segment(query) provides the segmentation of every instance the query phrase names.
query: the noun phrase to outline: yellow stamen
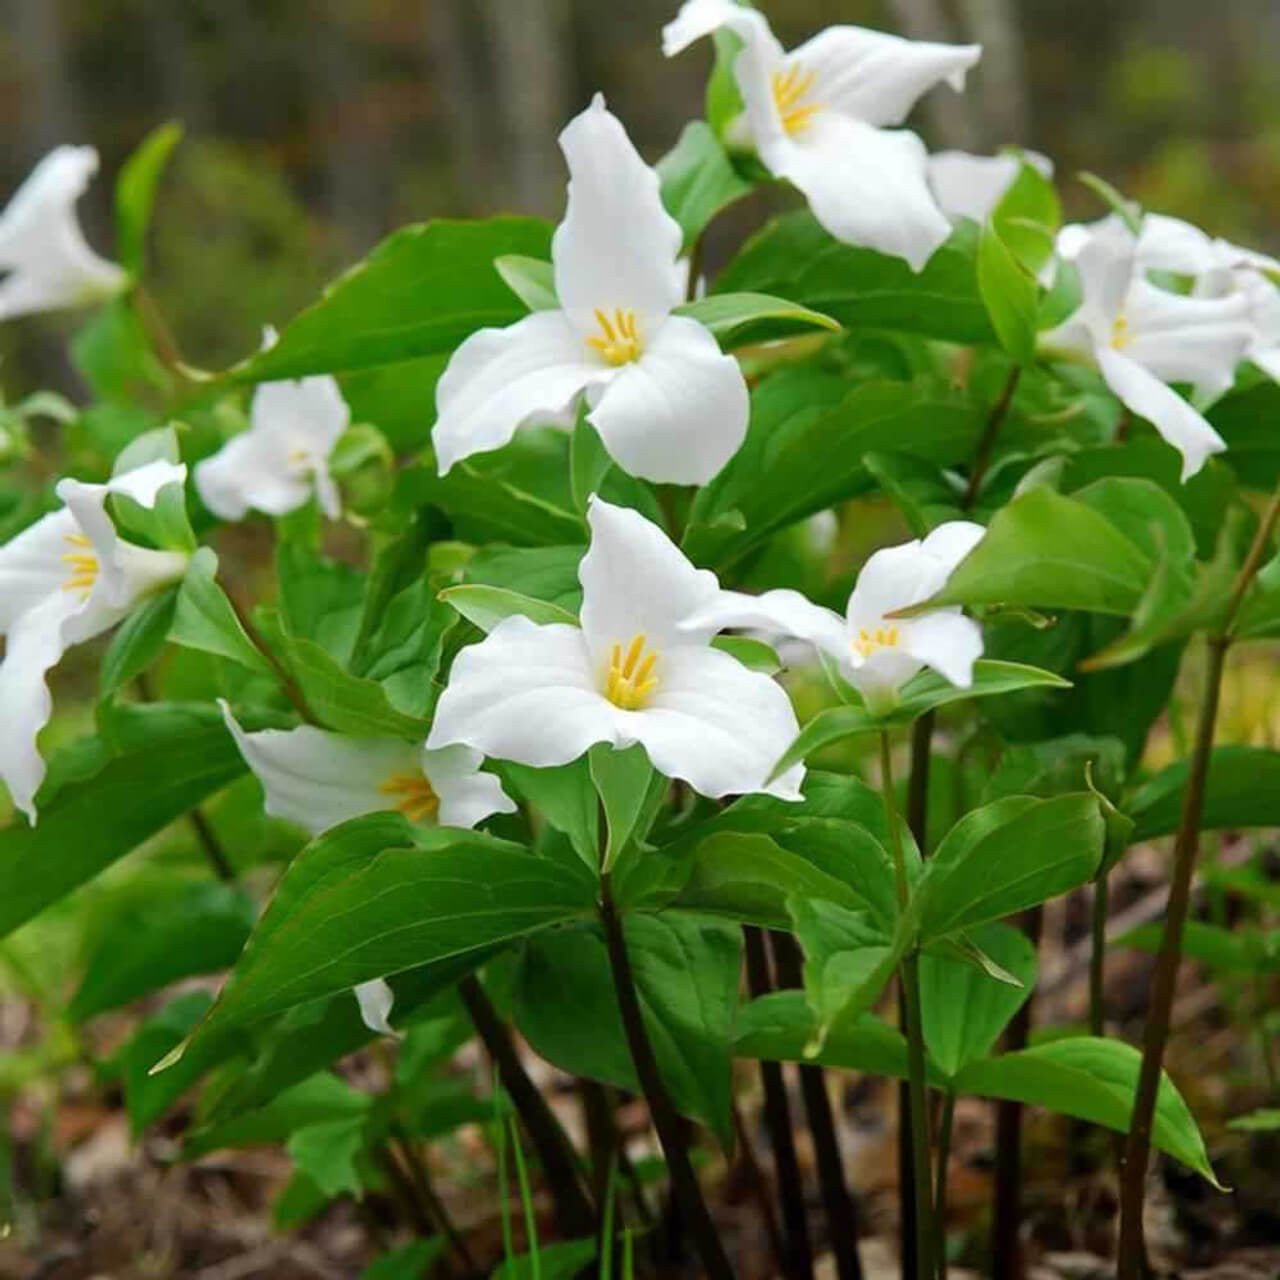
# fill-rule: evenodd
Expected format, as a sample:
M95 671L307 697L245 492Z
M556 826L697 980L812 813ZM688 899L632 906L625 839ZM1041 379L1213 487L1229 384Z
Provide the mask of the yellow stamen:
M100 567L97 557L91 550L82 550L92 546L90 539L82 534L65 534L63 540L73 547L79 549L64 554L59 558L70 567L71 575L62 585L63 590L77 590L86 595L90 593L96 581Z
M873 653L885 648L897 648L899 641L899 629L895 626L884 628L878 627L871 631L860 627L857 639L853 641L852 647L859 656L865 659L870 657Z
M784 130L789 134L801 133L810 125L815 115L825 108L820 102L803 102L815 85L816 73L812 71L803 71L799 65L793 65L785 71L774 72L771 78L773 97Z
M638 329L637 319L634 311L616 308L611 317L605 310L597 308L593 313L600 327L600 335L588 337L586 341L587 346L598 353L607 364L615 367L635 361L642 353L643 345Z
M1122 350L1131 344L1133 338L1127 314L1121 313L1114 321L1110 343L1111 347L1116 350Z
M643 707L660 682L652 673L659 659L656 651L645 652L646 636L638 633L631 639L625 652L619 642L612 646L604 693L607 698L622 710L637 710Z
M397 798L395 807L413 822L418 823L436 819L440 803L437 795L428 779L422 773L393 773L379 788L380 793Z

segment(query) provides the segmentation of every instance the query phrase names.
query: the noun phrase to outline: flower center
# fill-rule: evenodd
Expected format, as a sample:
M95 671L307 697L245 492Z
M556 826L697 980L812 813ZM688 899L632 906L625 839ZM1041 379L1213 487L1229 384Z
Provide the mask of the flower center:
M594 313L601 332L586 339L587 346L598 353L607 364L615 367L635 361L642 354L643 344L638 329L637 317L633 311L615 307L611 317L605 310L597 308Z
M100 567L97 556L89 549L92 545L90 539L82 534L66 534L63 539L75 549L62 555L60 559L70 567L70 575L62 585L62 589L68 591L77 590L87 597L90 593L96 581Z
M609 701L623 710L639 710L646 704L660 681L652 674L658 659L656 651L645 652L646 636L638 633L631 640L624 654L622 645L616 642L612 648L608 673L604 692Z
M1130 325L1127 315L1122 312L1116 318L1113 324L1110 344L1113 349L1120 351L1129 346L1133 339Z
M860 627L857 638L852 642L853 649L861 658L866 659L882 649L898 647L899 641L899 630L895 625L886 628L878 627L871 631Z
M440 801L429 780L422 773L394 773L378 788L381 794L396 798L394 807L415 823L435 818L438 813Z
M824 108L821 103L803 101L814 87L817 73L805 70L794 64L784 71L775 71L771 78L773 98L784 130L792 135L802 132L810 125L814 116Z

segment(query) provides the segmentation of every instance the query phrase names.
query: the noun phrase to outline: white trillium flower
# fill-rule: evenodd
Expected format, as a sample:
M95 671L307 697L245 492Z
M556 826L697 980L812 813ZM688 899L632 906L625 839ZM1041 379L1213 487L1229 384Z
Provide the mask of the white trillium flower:
M950 219L967 218L980 224L985 222L1018 177L1024 164L1029 164L1046 178L1052 178L1054 167L1049 158L1032 151L1007 151L991 156L976 155L957 150L947 150L930 155L928 162L929 182L940 208Z
M433 749L390 738L360 739L304 725L290 730L245 731L222 700L223 717L245 761L263 787L267 814L293 822L315 835L352 818L384 810L397 810L416 823L471 829L493 814L514 812L517 806L506 794L498 777L481 771L482 755L464 745ZM359 984L354 990L364 1022L373 1032L396 1035L389 1023L394 993L383 978Z
M127 275L121 267L97 255L86 242L76 217L75 206L98 167L98 154L92 146L60 146L44 157L13 196L0 217L0 321L21 315L87 305L114 295L127 285Z
M727 26L744 44L734 63L734 74L745 105L745 130L766 169L800 189L821 225L837 239L901 258L918 272L952 230L929 187L927 148L914 132L888 128L901 124L922 94L944 81L961 91L967 71L980 59L980 45L959 46L917 41L853 26L831 26L788 53L775 38L762 15L724 0L689 0L663 32L664 54L672 57L697 39Z
M758 596L726 591L690 617L687 626L752 628L806 642L834 660L841 674L857 688L873 711L884 712L895 706L900 687L927 665L956 686L966 688L972 684L973 665L984 649L981 628L957 607L944 607L902 619L892 616L935 595L985 534L983 526L968 521L953 521L940 525L925 538L875 552L867 561L856 582L843 617L790 589L771 590Z
M564 129L559 140L570 171L567 210L551 244L558 309L534 312L506 329L480 329L459 346L439 382L433 440L441 475L467 456L503 447L523 424L559 418L585 395L591 421L613 459L630 474L657 482L700 485L713 477L736 452L746 433L750 400L738 362L722 353L712 333L694 319L672 313L682 301L687 268L679 264L682 230L661 204L658 175L644 162L600 95Z
M207 509L223 520L242 521L251 509L273 516L282 516L303 506L314 493L322 511L332 520L341 516L340 494L328 468L333 447L350 426L350 412L332 376L314 376L262 384L256 389L250 407L250 429L233 438L215 454L196 464L193 481ZM266 347L274 343L274 334L268 330Z
M710 644L718 626L683 626L687 618L710 605L721 594L715 574L694 567L659 528L639 514L593 497L587 511L592 540L578 572L584 593L580 625L538 625L523 616L508 616L481 642L460 651L437 707L428 746L464 743L492 756L538 767L566 765L600 742L622 749L640 743L657 771L711 797L763 791L786 799L799 799L800 765L770 783L769 772L799 731L794 711L782 687Z
M1139 257L1140 240L1118 218L1100 223L1081 245L1070 245L1081 281L1082 305L1064 324L1040 337L1041 347L1092 359L1110 389L1131 412L1150 421L1163 438L1183 455L1183 481L1199 471L1208 456L1226 449L1224 441L1195 407L1166 384L1186 381L1213 397L1227 389L1252 339L1244 297L1213 299L1182 296L1151 284L1144 275L1154 262L1149 253Z
M35 824L35 798L46 772L36 741L53 708L45 677L68 648L106 632L123 620L144 597L183 577L189 557L182 553L141 548L120 538L105 507L108 494L124 494L145 507L153 507L162 488L185 481L185 467L157 460L99 485L64 478L55 490L66 506L41 518L0 548L0 634L6 638L5 656L0 664L0 774L16 806Z

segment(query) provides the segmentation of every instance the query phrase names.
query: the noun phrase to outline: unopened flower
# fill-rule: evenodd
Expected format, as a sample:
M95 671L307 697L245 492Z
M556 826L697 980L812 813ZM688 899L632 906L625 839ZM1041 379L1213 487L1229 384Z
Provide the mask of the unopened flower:
M280 517L303 506L314 494L322 511L333 520L341 514L340 494L328 468L332 449L350 425L350 412L333 377L324 375L262 384L256 389L250 407L250 428L233 438L214 455L196 464L193 478L200 497L211 512L224 520L242 520L250 509ZM274 334L268 331L266 346L274 342Z
M1024 164L1029 164L1047 179L1053 176L1053 164L1047 157L1032 151L1008 151L990 156L975 155L957 150L948 150L930 155L928 162L928 174L931 188L942 211L952 219L963 217L981 224L987 219L1017 178Z
M1082 305L1062 326L1041 336L1041 348L1093 359L1107 385L1131 412L1150 421L1163 438L1182 453L1184 480L1198 472L1209 455L1225 450L1226 444L1197 409L1167 384L1177 382L1190 383L1211 397L1227 389L1252 340L1246 299L1238 295L1217 299L1182 296L1152 284L1145 275L1157 259L1118 217L1098 224L1083 241L1068 237L1068 253L1073 254L1082 289Z
M875 552L867 561L857 579L844 615L814 604L796 590L778 589L757 596L725 591L688 619L688 626L752 628L805 641L833 660L841 674L861 693L872 711L888 711L896 702L899 689L926 665L960 688L971 686L973 665L984 649L981 628L957 607L943 607L907 617L894 616L933 597L985 534L981 524L956 520L940 525L925 538Z
M600 95L564 129L559 140L570 171L567 211L553 239L552 256L559 309L534 312L506 329L480 329L458 348L439 382L433 440L441 475L467 456L503 447L523 423L561 415L585 394L589 418L613 459L630 474L659 482L702 484L716 474L736 451L745 435L750 408L746 384L736 360L722 353L711 332L695 320L671 313L681 302L687 269L679 261L682 231L662 206L657 175L642 159Z
M88 305L111 296L124 288L128 280L123 268L95 254L86 241L76 217L75 206L98 167L98 154L92 146L59 146L43 158L11 198L0 219L0 320L27 314Z
M805 195L817 220L837 239L903 258L918 271L950 234L950 225L929 188L926 147L914 132L888 128L901 124L922 94L944 81L960 91L967 72L980 58L981 47L920 42L854 26L831 26L788 53L780 45L761 14L724 0L689 0L663 32L663 51L671 57L698 39L726 26L744 42L733 71L745 106L745 137L773 175L788 180Z
M153 507L162 488L185 480L185 467L157 460L99 485L64 479L56 488L64 507L41 518L0 548L0 631L7 643L0 669L0 772L16 807L36 822L35 798L46 772L36 741L51 716L52 700L44 679L68 648L112 629L145 597L182 577L189 557L182 553L147 549L121 539L105 507L109 494L123 494L145 507Z
M593 497L587 510L592 542L578 570L584 593L580 625L539 625L520 615L506 618L481 642L460 651L436 710L428 746L464 743L490 756L538 767L565 765L599 742L621 749L640 743L656 770L709 797L764 791L789 799L799 798L800 766L767 784L771 768L798 732L793 708L781 686L710 644L718 626L682 626L686 619L718 598L716 576L693 566L659 528L637 513Z
M244 731L223 701L222 714L244 759L263 787L266 813L293 822L315 835L351 818L386 810L397 810L414 823L470 829L495 813L509 813L517 809L496 776L482 771L480 753L462 745L437 750L391 738L355 738L304 725L288 730ZM394 996L384 978L359 984L354 990L365 1025L379 1034L395 1034L388 1022Z

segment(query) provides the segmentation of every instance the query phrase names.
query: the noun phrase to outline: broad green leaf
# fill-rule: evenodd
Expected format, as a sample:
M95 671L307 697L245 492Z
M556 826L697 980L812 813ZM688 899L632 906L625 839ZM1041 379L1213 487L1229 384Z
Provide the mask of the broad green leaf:
M694 319L709 329L726 349L778 338L813 329L838 330L841 326L828 316L782 298L756 293L716 293L677 307L674 313Z
M1280 555L1267 563L1256 576L1242 604L1231 633L1241 639L1260 639L1280 635Z
M298 1128L289 1136L286 1147L295 1167L308 1177L327 1196L332 1198L347 1193L355 1195L361 1192L361 1180L356 1167L356 1160L366 1146L367 1121L363 1113Z
M1036 976L1036 948L1020 929L994 922L974 931L968 940L1022 985L1016 986L986 975L976 967L927 951L919 960L922 1017L927 1048L932 1059L946 1077L954 1077L965 1065L988 1055L1011 1018L1031 995Z
M1280 1129L1280 1108L1263 1108L1229 1120L1227 1128L1239 1132L1274 1132Z
M548 261L512 254L495 258L494 266L498 273L511 291L532 311L561 309L556 292L553 264Z
M251 901L240 888L218 883L199 882L183 886L181 892L152 898L141 911L135 910L114 922L112 930L88 959L86 975L71 1000L66 1013L74 1021L83 1021L144 996L182 978L219 971L235 962L252 928L255 912Z
M246 633L232 605L216 581L217 557L211 548L202 548L193 556L179 590L169 638L174 644L211 653L235 662L260 675L275 679L275 671Z
M984 538L954 572L941 592L928 605L999 604L1037 608L1064 608L1123 614L1131 613L1145 590L1152 568L1151 560L1108 519L1077 499L1065 497L1042 485L1029 489L995 515Z
M499 587L466 584L447 588L439 594L439 599L450 606L479 629L487 633L505 619L514 615L521 615L540 625L558 624L578 627L578 620L576 616L554 604Z
M1012 914L1049 899L1087 882L1095 873L1103 853L1104 825L1097 800L1090 792L1041 800L1031 797L1011 797L972 811L953 827L927 863L917 892L921 937L926 940L944 937Z
M1280 972L1280 931L1266 932L1243 924L1229 928L1198 921L1189 921L1185 924L1180 954L1214 969L1230 973L1257 974ZM1162 924L1142 925L1116 939L1116 944L1154 953L1160 949L1164 933Z
M1212 749L1201 829L1268 827L1280 826L1280 752L1241 745L1222 745ZM1188 773L1188 762L1180 761L1167 767L1144 784L1123 807L1135 823L1134 842L1174 833L1178 828Z
M571 1280L583 1274L585 1269L596 1257L599 1245L593 1238L571 1241L562 1241L540 1246L536 1266L531 1254L519 1254L499 1265L491 1274L491 1280Z
M821 711L805 726L773 770L774 777L823 748L852 736L910 724L929 710L954 702L999 695L1027 689L1067 689L1071 683L1052 672L1020 664L985 659L975 662L973 684L968 688L957 687L933 671L921 672L903 687L898 704L888 713L879 717L862 705L843 705Z
M494 260L510 253L545 259L549 256L550 227L538 219L502 217L482 221L436 221L403 228L384 240L365 261L336 280L317 303L301 313L283 329L276 344L237 365L230 373L237 381L270 381L322 373L337 373L447 352L480 327L510 325L526 312L494 268Z
M54 790L57 759L39 799L39 824L32 829L19 822L0 832L0 938L140 845L245 771L245 766L215 706L159 703L119 708L112 716L112 738L95 743L91 767Z
M423 1240L418 1240L392 1250L371 1262L361 1274L360 1280L422 1280L447 1247L447 1240L442 1235Z
M290 865L217 1002L192 1044L377 977L503 943L594 910L594 883L584 869L537 857L514 845L477 832L443 828L415 828L394 814L379 814L350 821L314 840Z
M117 180L115 196L116 246L119 263L135 278L141 275L144 266L146 240L158 184L172 151L183 137L183 127L175 121L155 128L143 141L124 164Z
M690 246L719 212L747 194L753 185L739 175L716 132L704 121L692 121L686 125L675 145L656 165L664 205L682 228L685 248Z
M433 708L440 688L437 679L446 643L459 618L437 599L435 586L429 574L425 574L390 598L373 633L361 653L357 673L383 686L392 707L406 715L426 718Z
M1263 491L1272 491L1280 478L1280 440L1272 427L1280 411L1280 384L1271 379L1264 379L1253 386L1230 392L1217 401L1206 413L1207 418L1228 444L1223 458L1247 488Z
M964 518L961 490L940 466L905 453L887 452L868 454L863 461L885 494L899 510L914 536L923 538L941 523Z
M958 1093L1013 1100L1041 1107L1127 1133L1141 1061L1140 1052L1125 1043L1094 1037L1075 1037L1057 1040L971 1064L961 1070L954 1084ZM1218 1186L1201 1136L1188 1107L1166 1074L1160 1083L1152 1136L1153 1144Z
M739 993L741 936L739 928L670 910L660 915L630 914L625 917L626 941L647 1029L673 1102L685 1113L708 1124L726 1146L732 1142L731 1087L732 1034ZM638 1086L619 1015L604 942L594 925L542 934L525 948L517 984L516 1017L521 1031L540 1054L567 1071L636 1091Z
M991 220L1001 239L1023 267L1032 274L1037 273L1054 257L1056 234L1061 223L1061 208L1059 199L1051 178L1047 177L1024 156L1017 176L1001 197L991 215Z
M625 749L617 749L608 744L597 744L588 751L589 771L606 819L607 840L603 858L603 870L612 868L635 834L646 809L655 772L643 747L637 744Z
M280 587L279 604L281 622L290 634L313 640L343 664L351 659L361 623L366 582L365 575L345 564L320 555L314 548L295 541L283 541L277 544L276 567Z
M152 350L148 337L135 308L127 296L119 295L105 303L89 321L77 331L70 344L72 362L88 384L97 399L127 409L127 414L103 425L111 428L112 439L100 439L116 453L136 435L160 425L155 414L140 407L154 402L157 392L166 392L171 383L171 378Z
M758 292L786 297L831 317L849 328L899 329L949 341L968 344L989 343L994 337L978 288L976 266L978 228L962 222L918 274L902 260L840 243L823 230L808 212L784 214L758 232L716 280L716 292Z
M113 635L102 661L99 685L100 697L108 697L146 670L160 655L168 638L174 617L179 588L171 587L147 597L128 617Z
M436 415L435 392L438 381L448 361L449 353L438 353L427 356L349 371L339 378L341 393L349 408L352 422L372 424L399 455L411 455L427 447Z
M1036 281L1009 248L992 222L988 222L981 230L977 259L977 275L981 296L1001 346L1018 365L1026 365L1034 358L1038 315L1039 291Z
M598 492L613 463L597 431L586 418L586 403L580 405L570 444L570 486L574 508L584 519L591 496Z
M510 790L530 804L547 823L564 834L585 865L594 872L599 868L599 802L590 772L589 762L585 756L565 766L538 768L503 761L498 767Z
M767 643L750 637L735 635L723 635L712 638L711 646L728 653L749 669L768 675L776 675L782 670L783 664L776 650Z

